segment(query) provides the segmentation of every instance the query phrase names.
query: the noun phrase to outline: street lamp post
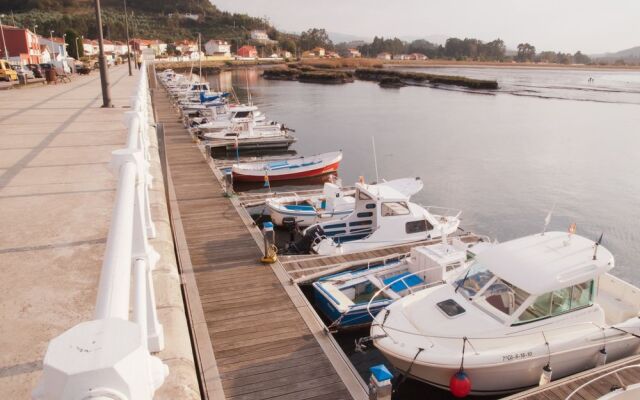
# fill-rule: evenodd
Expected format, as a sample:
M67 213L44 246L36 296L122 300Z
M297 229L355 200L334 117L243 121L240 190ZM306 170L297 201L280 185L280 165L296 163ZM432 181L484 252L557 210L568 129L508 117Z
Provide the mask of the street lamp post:
M99 62L100 72L102 91L103 103L102 108L109 108L113 107L111 101L106 62L106 58L104 54L102 21L101 17L100 0L95 0L95 8L98 32L99 54Z
M54 31L52 30L50 32L51 52L52 62L53 65L53 61L55 58L55 52L54 47L53 36L52 35Z
M4 49L4 50L5 57L8 63L9 59L6 43L4 35L4 31L1 19L5 17L5 14L1 14L0 17L0 30L2 34L2 38Z
M131 57L130 50L130 46L129 29L128 20L127 5L126 0L124 0L125 25L126 31L127 53L127 57L129 76L132 76Z
M79 37L76 36L75 40L76 48L76 55L77 61L80 61L79 52L79 46L78 39L81 39L83 42L83 37L82 35Z
M67 56L66 45L66 33L64 33L62 37L63 38L62 49L64 54L63 55L63 56L66 61Z

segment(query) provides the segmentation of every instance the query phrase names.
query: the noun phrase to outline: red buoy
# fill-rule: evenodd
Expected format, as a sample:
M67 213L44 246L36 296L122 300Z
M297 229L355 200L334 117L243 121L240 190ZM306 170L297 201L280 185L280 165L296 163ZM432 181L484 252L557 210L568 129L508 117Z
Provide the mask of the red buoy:
M470 393L471 389L471 382L467 374L462 370L460 370L451 377L449 387L452 394L457 398L464 398Z

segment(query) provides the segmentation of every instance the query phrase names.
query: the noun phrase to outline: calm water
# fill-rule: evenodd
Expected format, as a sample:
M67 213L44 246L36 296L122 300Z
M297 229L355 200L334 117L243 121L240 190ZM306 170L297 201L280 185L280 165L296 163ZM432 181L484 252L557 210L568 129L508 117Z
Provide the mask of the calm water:
M595 238L604 231L604 243L617 257L615 274L640 285L640 229L640 72L449 68L438 68L432 72L498 79L502 89L494 96L420 87L384 89L373 83L360 81L338 86L262 80L258 70L228 72L220 77L223 88L234 84L240 98L245 98L247 77L253 100L269 117L293 127L299 140L293 147L303 155L342 149L345 156L339 173L345 184L353 184L361 174L371 181L376 180L370 137L375 137L380 177L387 179L419 175L425 182L425 189L413 198L417 203L441 205L463 209L463 228L490 235L501 241L541 231L547 212L556 204L549 229L564 230L574 221L580 234ZM532 95L513 95L515 88L524 86ZM589 77L594 77L594 84L586 83Z
M419 175L425 182L425 189L413 198L415 202L463 209L463 228L504 240L541 231L547 212L556 204L550 229L565 231L572 222L577 222L578 233L595 239L604 231L604 245L614 253L618 265L613 274L640 285L640 232L640 72L455 68L442 68L430 72L497 79L502 87L496 94L475 94L462 91L415 87L383 89L368 81L336 86L263 80L255 70L226 73L220 77L223 88L234 84L241 99L246 97L246 80L250 84L253 100L268 116L296 129L299 140L294 148L303 155L342 149L345 156L339 173L345 184L353 184L361 174L371 181L376 180L370 139L375 136L380 176L387 179Z

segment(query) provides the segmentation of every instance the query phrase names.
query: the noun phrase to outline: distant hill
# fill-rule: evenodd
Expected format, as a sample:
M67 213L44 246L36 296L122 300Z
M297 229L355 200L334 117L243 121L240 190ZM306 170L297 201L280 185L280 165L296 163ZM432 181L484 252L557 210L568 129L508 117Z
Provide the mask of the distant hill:
M611 60L614 61L618 60L622 60L630 62L636 62L640 61L640 46L630 48L613 53L595 54L590 56L595 59Z
M157 39L169 41L187 38L196 38L199 31L205 41L211 38L228 40L235 45L247 43L252 29L266 29L272 38L279 37L279 32L263 20L242 14L233 14L221 11L207 0L126 0L129 13L130 37ZM32 28L38 24L37 33L53 31L59 36L68 30L73 30L79 35L91 38L97 37L97 26L95 22L93 0L0 0L0 12L8 15L2 22ZM105 38L113 40L123 40L125 36L125 28L123 6L123 0L101 0ZM185 14L198 15L197 20L186 18Z

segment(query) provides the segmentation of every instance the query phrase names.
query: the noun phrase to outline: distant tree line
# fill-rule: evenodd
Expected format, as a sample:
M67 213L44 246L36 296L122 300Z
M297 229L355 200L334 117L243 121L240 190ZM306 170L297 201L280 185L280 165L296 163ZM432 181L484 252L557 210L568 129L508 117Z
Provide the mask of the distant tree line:
M471 38L460 39L458 38L448 38L444 46L435 44L423 39L415 40L411 42L406 42L397 38L389 39L376 36L371 43L365 44L358 47L359 51L365 56L374 57L380 53L386 52L393 55L400 54L420 53L432 58L439 58L485 60L489 61L502 60L505 56L506 48L503 41L499 39L486 43L480 40Z

